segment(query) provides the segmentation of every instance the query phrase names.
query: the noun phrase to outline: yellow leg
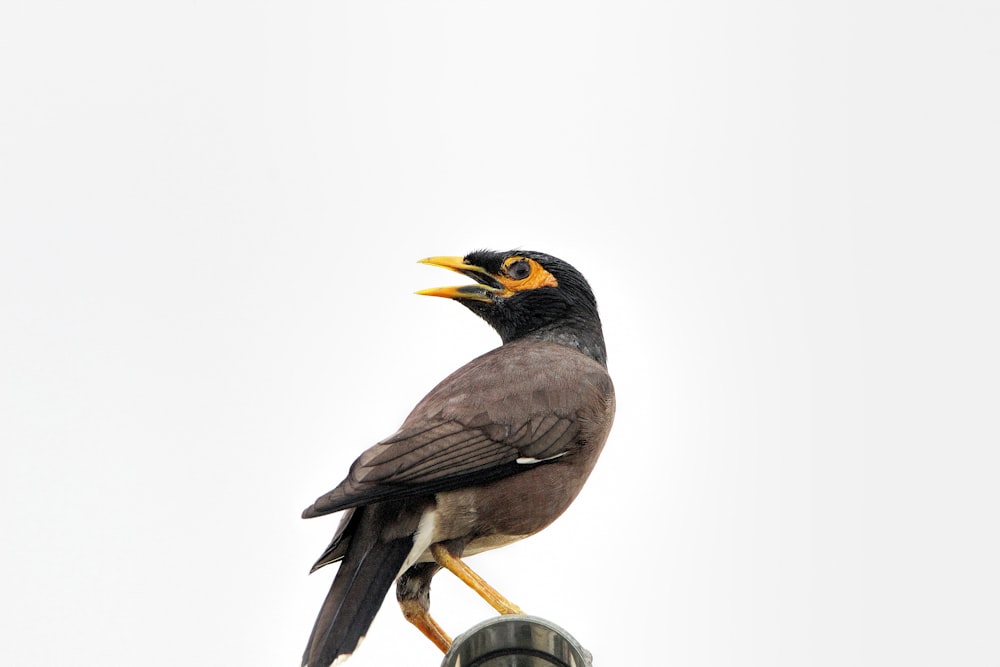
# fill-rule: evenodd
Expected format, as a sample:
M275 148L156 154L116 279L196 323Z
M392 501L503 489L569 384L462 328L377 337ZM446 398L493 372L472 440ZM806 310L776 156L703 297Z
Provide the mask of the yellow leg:
M415 600L404 600L399 603L405 618L418 629L438 647L443 653L447 653L452 643L451 639L436 621L432 618L427 610Z
M522 610L503 596L476 573L459 558L451 554L441 544L435 544L430 547L431 553L437 563L446 568L480 595L488 603L501 614L523 614Z

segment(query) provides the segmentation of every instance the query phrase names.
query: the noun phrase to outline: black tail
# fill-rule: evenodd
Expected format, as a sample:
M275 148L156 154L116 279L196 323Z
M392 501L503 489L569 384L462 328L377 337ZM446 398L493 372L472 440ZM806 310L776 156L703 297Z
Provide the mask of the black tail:
M377 530L362 518L348 548L315 623L303 656L302 667L328 667L339 657L352 654L364 637L397 573L401 567L412 546L412 539L408 537L387 542L381 540Z

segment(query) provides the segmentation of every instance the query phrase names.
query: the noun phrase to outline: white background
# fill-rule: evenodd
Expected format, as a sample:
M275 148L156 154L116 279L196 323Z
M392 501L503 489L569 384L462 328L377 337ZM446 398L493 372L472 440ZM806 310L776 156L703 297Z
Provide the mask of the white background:
M604 455L578 502L550 530L469 562L524 609L562 625L595 654L597 665L983 665L1000 663L998 292L1000 10L994 1L836 2L109 2L6 2L0 18L0 659L3 665L296 665L334 569L306 576L338 519L301 520L299 511L336 484L362 449L392 432L415 402L449 371L499 343L493 331L457 304L411 293L462 279L415 260L485 247L538 249L571 261L591 280L601 306L620 411ZM439 665L441 654L402 619L391 596L351 665ZM490 616L492 610L445 572L435 581L433 610L453 635Z

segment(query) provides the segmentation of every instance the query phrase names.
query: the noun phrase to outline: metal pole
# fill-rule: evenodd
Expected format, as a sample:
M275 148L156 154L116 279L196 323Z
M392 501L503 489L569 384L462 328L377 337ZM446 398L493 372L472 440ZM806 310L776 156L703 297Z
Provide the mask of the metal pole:
M440 667L592 667L592 656L568 633L557 625L539 617L524 615L503 615L477 624L456 638Z

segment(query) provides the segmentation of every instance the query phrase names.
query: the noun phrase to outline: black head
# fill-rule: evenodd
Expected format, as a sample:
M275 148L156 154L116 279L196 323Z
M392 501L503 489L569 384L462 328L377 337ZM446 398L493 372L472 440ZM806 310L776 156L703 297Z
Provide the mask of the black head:
M519 250L504 252L477 250L463 257L430 257L421 262L457 271L475 280L477 284L424 290L421 294L451 298L460 302L485 320L497 331L504 343L528 337L555 341L575 347L602 363L607 360L596 300L588 283L581 273L568 263L545 253Z

